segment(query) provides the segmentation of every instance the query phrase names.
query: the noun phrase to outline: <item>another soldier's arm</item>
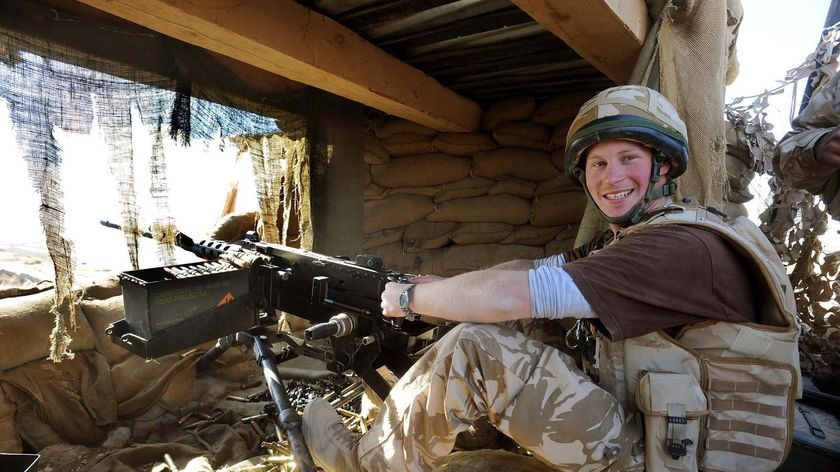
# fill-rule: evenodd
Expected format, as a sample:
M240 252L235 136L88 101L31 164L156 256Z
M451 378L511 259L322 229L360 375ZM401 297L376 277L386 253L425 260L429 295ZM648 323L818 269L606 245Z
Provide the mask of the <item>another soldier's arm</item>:
M776 172L792 187L805 189L814 194L820 194L824 192L829 181L837 178L837 172L840 167L840 133L837 129L840 119L835 107L840 105L840 74L836 74L818 94L814 95L805 110L792 123L793 128L780 142L776 150L775 163ZM828 195L829 200L834 196Z

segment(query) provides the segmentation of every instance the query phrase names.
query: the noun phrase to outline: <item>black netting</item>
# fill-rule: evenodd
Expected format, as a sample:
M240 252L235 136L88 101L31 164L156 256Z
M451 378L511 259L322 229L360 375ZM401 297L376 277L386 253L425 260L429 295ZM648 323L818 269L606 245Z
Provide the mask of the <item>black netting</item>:
M99 60L72 50L6 31L0 31L0 98L8 103L18 145L28 165L29 175L40 200L40 220L55 270L56 292L55 306L56 322L51 356L55 361L70 355L69 343L75 320L73 244L66 236L61 176L62 154L55 137L55 129L85 134L99 131L108 149L110 170L118 189L121 222L132 266L138 267L138 239L141 235L135 179L136 168L133 135L141 124L154 136L149 168L151 193L154 209L152 232L159 241L158 257L166 264L173 260L173 239L176 226L169 209L164 138L170 134L183 144L201 140L248 136L249 143L260 143L253 150L257 183L262 208L273 210L273 215L263 215L276 229L277 213L284 197L278 189L282 179L277 173L288 167L284 152L294 156L293 165L299 175L306 147L304 139L292 140L280 134L276 119L194 98L188 80L175 81L140 71L128 66Z

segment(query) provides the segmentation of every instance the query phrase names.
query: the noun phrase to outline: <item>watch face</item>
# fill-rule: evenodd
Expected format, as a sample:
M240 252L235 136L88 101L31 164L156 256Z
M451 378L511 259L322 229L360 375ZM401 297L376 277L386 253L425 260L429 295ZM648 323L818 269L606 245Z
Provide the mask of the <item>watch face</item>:
M399 298L399 303L400 307L404 310L408 308L408 300L409 296L408 290L404 290L400 295Z

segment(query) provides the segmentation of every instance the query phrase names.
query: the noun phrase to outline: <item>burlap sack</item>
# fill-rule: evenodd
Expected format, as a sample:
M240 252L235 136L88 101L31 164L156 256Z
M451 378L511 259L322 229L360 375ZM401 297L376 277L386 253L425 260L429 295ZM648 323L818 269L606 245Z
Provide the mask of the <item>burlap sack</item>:
M371 199L381 199L387 197L387 189L372 182L364 186L363 195L366 200Z
M384 267L397 271L410 274L417 274L420 266L421 258L422 254L408 253L403 250L403 244L399 242L387 245L373 248L368 253L378 256L382 259Z
M437 210L425 217L429 221L452 221L466 223L495 222L513 224L523 224L528 221L530 210L530 200L510 195L488 195L479 197L455 199L439 204Z
M549 162L562 172L565 172L565 147L561 147L551 152Z
M575 224L576 225L567 225L563 230L559 232L553 240L548 242L545 246L545 254L548 256L558 254L564 251L569 251L574 249L576 237L577 237L579 229L579 225Z
M365 136L363 148L363 158L365 163L372 165L386 164L391 158L379 138L366 134Z
M533 206L531 218L531 224L538 227L565 225L568 224L579 224L585 210L587 201L584 192L574 191L559 193L549 194L535 200Z
M55 325L55 317L50 311L53 304L55 291L50 290L26 296L0 299L0 372L36 360L45 358L49 355L50 343L49 337ZM69 349L73 351L93 350L96 346L93 332L83 313L79 310L76 317L77 329L69 334L73 339Z
M93 331L95 342L95 349L106 358L108 364L112 366L117 364L126 358L132 353L113 343L105 331L109 324L124 318L124 311L123 300L121 296L116 296L105 300L83 300L80 305L82 311L90 324Z
M370 233L406 225L419 220L434 211L435 206L431 198L419 195L401 194L395 194L381 200L373 200L365 201L363 205L364 210L363 233Z
M209 233L209 238L214 240L232 242L237 242L245 238L246 233L252 230L256 230L257 222L259 219L259 212L249 212L231 213L225 216L218 222L216 227Z
M571 182L564 173L557 176L539 183L534 193L535 197L541 197L547 194L579 190L580 187Z
M431 249L439 248L449 244L451 241L451 233L458 227L458 223L454 222L437 222L419 221L406 226L403 238L403 248L406 253L415 253Z
M76 444L94 444L105 436L105 427L118 419L113 385L105 357L94 351L77 352L73 359L65 359L59 364L46 360L34 361L0 374L0 384L8 399L16 406L19 431L22 437L37 449L59 442L68 442Z
M503 244L519 244L533 246L543 246L554 239L558 234L566 228L561 226L537 227L529 225L522 225L516 227L513 232L500 242Z
M493 150L497 147L496 143L491 136L484 133L440 133L433 139L433 145L438 151L455 156L471 156L477 152Z
M387 197L391 195L402 193L404 194L421 195L429 197L434 197L444 189L443 185L434 185L436 186L412 187L404 187L390 188L385 191L384 197Z
M381 139L386 139L397 134L410 133L431 136L437 135L437 131L420 124L401 118L393 116L388 116L383 120L375 124L374 131L376 136Z
M404 228L400 227L399 228L389 229L364 235L365 241L363 245L364 249L368 249L402 241L404 230Z
M493 184L493 180L480 177L470 177L451 183L445 184L443 189L435 197L435 201L439 203L458 198L476 197L486 194Z
M539 105L533 114L531 120L536 123L551 126L555 126L564 121L570 121L576 116L582 104L594 95L594 93L586 92L575 92L556 96Z
M102 300L121 295L122 293L122 288L118 277L116 273L112 273L111 275L88 285L84 288L83 298L87 300Z
M178 353L172 354L149 361L137 356L130 356L120 363L111 368L111 377L113 382L119 416L124 417L136 415L145 411L163 397L165 401L161 405L170 411L177 410L187 399L187 395L195 379L195 363L202 352L198 350L193 350L185 355Z
M492 104L486 107L482 115L481 124L482 129L489 131L493 131L500 125L504 123L518 121L527 121L533 113L536 107L536 100L532 97L517 97L503 100Z
M418 134L414 133L403 133L399 134L395 134L383 140L382 144L390 156L396 157L414 155L433 153L435 150L432 141L433 137L429 135Z
M454 245L434 251L425 258L420 266L421 273L439 275L448 277L470 271L489 267L504 262L516 259L534 259L544 257L544 248L520 245L481 244L479 245Z
M494 179L499 179L510 176L535 181L546 180L561 174L559 170L550 163L548 153L531 149L515 148L505 148L489 152L478 152L473 158L473 175Z
M564 120L557 124L552 131L550 139L550 143L554 148L565 147L568 132L572 122L572 118L568 120Z
M435 153L394 159L385 165L371 166L371 176L374 183L387 188L402 187L418 187L439 185L461 180L468 177L471 163L469 159L451 156L440 153Z
M10 453L18 453L22 452L22 445L15 421L16 408L14 403L8 398L2 388L0 388L0 451Z
M514 226L509 224L501 223L462 223L452 234L452 241L460 245L497 243L512 234L514 230Z
M491 195L508 194L529 199L534 197L537 186L537 182L513 177L508 177L494 183L487 193Z
M543 125L537 123L523 122L509 122L501 125L493 131L493 138L501 145L505 147L518 147L538 150L541 151L549 151L553 148L550 143L551 137L551 133L549 128Z

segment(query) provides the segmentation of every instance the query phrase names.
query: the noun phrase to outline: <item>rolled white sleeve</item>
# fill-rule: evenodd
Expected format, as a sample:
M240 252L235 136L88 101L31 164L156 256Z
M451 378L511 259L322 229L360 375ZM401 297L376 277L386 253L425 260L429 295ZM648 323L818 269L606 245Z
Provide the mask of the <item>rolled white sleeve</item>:
M535 259L534 262L534 268L537 269L541 267L560 267L565 263L565 259L563 254L557 254L545 258Z
M558 266L543 265L528 271L531 306L531 317L536 318L549 318L553 319L568 318L592 318L596 317L587 301L566 271Z

